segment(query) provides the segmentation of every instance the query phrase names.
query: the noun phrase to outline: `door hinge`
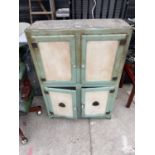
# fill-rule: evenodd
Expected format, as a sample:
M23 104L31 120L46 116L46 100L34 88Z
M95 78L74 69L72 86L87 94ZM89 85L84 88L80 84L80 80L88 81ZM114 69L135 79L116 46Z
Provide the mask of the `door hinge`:
M125 45L127 40L128 39L123 39L125 40L120 40L120 45Z
M112 80L115 81L119 78L117 77L113 77Z
M115 89L110 90L110 93L114 93L115 91Z
M49 92L48 91L44 91L45 94L49 94Z
M38 48L38 47L37 43L33 43L30 45L34 48Z
M41 78L41 81L46 81L46 79L45 78Z
M105 113L108 114L106 115L110 114L110 111L109 111Z

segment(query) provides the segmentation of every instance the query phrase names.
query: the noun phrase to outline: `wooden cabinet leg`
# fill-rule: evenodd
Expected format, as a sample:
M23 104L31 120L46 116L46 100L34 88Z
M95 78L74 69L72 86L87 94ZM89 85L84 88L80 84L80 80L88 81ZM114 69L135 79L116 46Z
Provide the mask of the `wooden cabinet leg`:
M120 82L119 87L120 88L122 88L124 83L125 76L125 72L123 71Z
M135 86L133 86L132 90L129 97L128 101L126 105L127 108L129 108L133 100L133 98L135 94Z
M28 141L27 137L25 137L25 136L20 128L19 129L19 133L21 140L21 142L23 145L27 143Z
M20 137L22 140L26 138L21 129L19 127L19 133Z

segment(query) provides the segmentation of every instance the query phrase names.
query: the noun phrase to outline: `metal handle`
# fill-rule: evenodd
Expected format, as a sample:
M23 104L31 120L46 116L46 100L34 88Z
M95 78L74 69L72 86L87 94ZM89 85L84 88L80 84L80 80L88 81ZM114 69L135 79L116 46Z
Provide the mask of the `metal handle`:
M64 108L65 107L67 106L63 103L61 102L60 101L59 106Z
M97 101L95 101L91 104L94 106L99 106L100 103Z

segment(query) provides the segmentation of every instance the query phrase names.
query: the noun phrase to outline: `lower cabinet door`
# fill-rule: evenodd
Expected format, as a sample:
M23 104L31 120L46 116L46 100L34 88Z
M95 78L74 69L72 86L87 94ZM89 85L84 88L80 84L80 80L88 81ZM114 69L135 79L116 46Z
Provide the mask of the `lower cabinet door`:
M75 118L77 117L76 102L76 90L65 89L61 88L62 89L56 88L45 88L45 91L44 91L46 99L48 108L47 107L50 117L62 117L71 118Z
M113 104L114 100L114 96L115 88L113 87L102 87L98 88L82 88L82 117L92 117L101 118L110 116L110 113L112 109L111 106Z

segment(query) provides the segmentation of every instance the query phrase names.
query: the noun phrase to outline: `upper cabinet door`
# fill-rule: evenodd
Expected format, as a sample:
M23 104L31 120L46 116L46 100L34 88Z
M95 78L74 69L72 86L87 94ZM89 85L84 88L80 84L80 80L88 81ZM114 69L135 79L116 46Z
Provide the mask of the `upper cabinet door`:
M104 84L109 82L116 81L118 78L118 71L119 71L122 52L124 52L124 42L126 39L127 35L125 34L114 34L110 35L83 35L82 38L82 62L81 66L82 70L82 83L85 84Z
M76 83L76 69L75 50L75 39L73 35L59 35L55 36L32 36L32 46L35 57L39 71L39 76L43 82L44 81L50 83L67 84L71 84Z

